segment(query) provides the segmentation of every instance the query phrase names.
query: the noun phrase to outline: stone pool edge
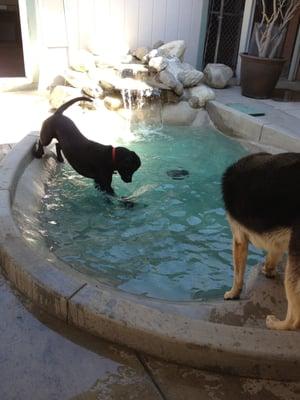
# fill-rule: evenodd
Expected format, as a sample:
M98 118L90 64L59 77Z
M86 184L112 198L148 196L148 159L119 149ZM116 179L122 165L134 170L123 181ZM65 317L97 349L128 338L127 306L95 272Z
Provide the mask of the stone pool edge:
M211 120L217 129L229 136L247 140L256 143L264 148L265 146L269 146L275 149L284 149L284 151L292 151L290 152L300 151L300 140L289 131L282 127L271 123L264 118L250 116L223 104L215 100L214 101L210 101L205 105Z
M13 216L12 209L17 183L26 166L32 161L31 150L37 134L31 133L15 146L2 162L0 173L0 262L4 274L20 292L36 304L51 314L71 324L91 333L157 357L198 368L237 375L282 380L297 380L300 374L300 334L293 332L278 332L259 329L238 327L209 322L159 310L151 301L140 301L139 297L100 285L96 286L85 280L83 274L70 272L70 267L65 264L65 269L57 268L49 256L37 254L25 242Z

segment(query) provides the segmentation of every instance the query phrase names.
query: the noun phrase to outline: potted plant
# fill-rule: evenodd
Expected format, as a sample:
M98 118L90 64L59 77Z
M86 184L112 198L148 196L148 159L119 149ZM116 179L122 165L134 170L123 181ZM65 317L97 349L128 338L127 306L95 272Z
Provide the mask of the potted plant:
M272 0L271 11L267 11L265 0L260 0L262 8L261 22L255 24L253 32L257 49L257 55L245 53L240 54L241 58L241 83L242 95L255 98L262 99L270 97L274 89L282 71L283 66L286 60L282 58L278 58L276 55L282 44L284 39L289 21L292 19L300 7L300 0Z

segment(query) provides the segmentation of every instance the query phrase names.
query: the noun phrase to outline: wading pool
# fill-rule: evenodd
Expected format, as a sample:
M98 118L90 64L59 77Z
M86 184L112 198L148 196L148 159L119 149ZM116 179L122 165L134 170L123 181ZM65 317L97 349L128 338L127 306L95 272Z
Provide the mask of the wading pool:
M221 178L225 168L247 152L239 143L210 128L165 127L158 130L142 127L135 130L133 141L125 145L139 154L143 165L134 175L132 184L126 185L117 174L113 179L113 186L118 196L128 196L135 205L128 209L116 198L108 200L106 196L96 190L92 180L81 177L66 164L49 183L40 214L40 231L56 256L78 270L90 275L94 278L124 291L158 299L177 300L208 300L214 298L222 298L224 292L231 286L232 276L231 233L227 223L221 197ZM253 251L249 256L248 265L259 262L259 254Z
M92 181L81 178L66 165L58 164L49 147L43 159L33 159L32 148L38 137L38 132L30 133L12 149L2 162L0 173L0 261L2 272L17 289L36 306L71 325L97 336L162 359L214 372L269 379L298 381L300 370L300 338L298 332L279 332L265 329L265 316L271 314L286 315L286 304L281 270L274 280L266 279L261 273L261 264L251 268L240 301L226 302L222 300L224 290L231 286L231 236L222 207L220 184L223 171L231 163L246 153L241 144L251 151L266 150L259 142L234 141L211 129L167 128L161 130L139 129L135 131L131 142L117 143L134 149L142 158L142 166L133 177L133 183L126 185L116 174L113 185L118 196L129 196L134 204L133 208L126 208L117 197L110 199L94 189ZM226 112L232 134L232 124L249 139L261 128L241 114L216 103L211 105L211 115L217 117ZM262 262L262 257L252 251L248 263ZM108 143L117 144L112 138Z

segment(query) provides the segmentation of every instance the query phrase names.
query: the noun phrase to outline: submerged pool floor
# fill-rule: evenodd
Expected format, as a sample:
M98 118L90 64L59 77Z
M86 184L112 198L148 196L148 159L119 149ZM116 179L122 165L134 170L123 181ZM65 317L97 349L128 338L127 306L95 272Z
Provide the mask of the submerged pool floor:
M222 206L220 186L222 174L225 168L247 152L237 143L211 129L202 130L184 127L165 127L160 129L140 128L135 131L135 140L125 145L138 153L142 161L142 167L135 173L132 184L125 184L116 174L113 179L113 186L118 196L130 196L135 206L128 209L117 199L108 200L106 196L94 189L93 181L80 176L66 164L58 175L50 181L41 212L41 232L56 255L76 269L91 275L103 282L128 292L161 299L176 300L205 300L222 297L224 292L231 286L232 276L231 235ZM259 260L259 253L252 251L247 262L252 265Z

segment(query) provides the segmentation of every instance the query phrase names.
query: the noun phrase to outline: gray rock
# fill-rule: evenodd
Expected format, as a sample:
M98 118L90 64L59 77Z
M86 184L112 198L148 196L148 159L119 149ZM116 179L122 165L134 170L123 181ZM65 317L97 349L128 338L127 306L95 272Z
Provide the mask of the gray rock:
M182 40L177 40L166 43L158 48L159 55L160 55L171 58L176 57L180 59L183 59L184 53L186 48L185 46L185 42Z
M154 43L152 47L154 48L152 49L157 49L165 44L165 42L161 40L158 40L158 41Z
M197 113L196 109L191 108L187 102L182 101L177 104L167 105L164 106L162 112L162 121L164 124L175 125L191 125L196 117Z
M182 71L178 73L177 79L182 83L184 87L189 88L187 87L192 87L198 85L203 78L204 74L202 72L195 69L187 70L189 69L185 69Z
M215 94L213 90L209 87L203 84L200 84L200 85L193 87L189 89L191 97L195 96L196 97L198 98L199 104L200 107L204 107L207 101L209 101L215 99Z
M189 100L188 101L188 102L190 106L190 107L195 108L195 109L200 107L199 102L199 98L196 96L191 96Z
M173 74L173 75L178 81L178 74L183 71L183 65L179 59L178 57L174 57L170 59L167 59L168 64L167 68L169 72Z
M171 103L175 104L179 103L180 100L181 102L181 98L177 95L171 90L162 89L160 98L163 104Z
M204 72L205 83L214 88L225 88L228 84L229 80L231 79L233 75L233 71L230 67L223 64L216 64L210 63L212 64L207 64L203 72Z
M149 63L149 67L153 68L154 69L158 72L160 72L165 69L168 65L168 61L165 57L159 56L158 57L154 57L150 59Z
M202 72L197 70L191 65L187 63L182 63L179 58L175 57L174 57L170 59L166 59L168 63L167 68L168 71L172 73L177 80L182 83L184 87L190 87L195 86L201 81L203 77L203 73Z
M174 87L174 92L179 96L181 96L182 95L184 91L184 87L183 87L182 83L178 82L175 88Z
M147 47L140 47L136 49L135 49L132 54L134 56L138 59L141 60L143 60L143 57L147 55L150 51L151 49Z
M160 82L161 82L171 89L175 89L179 83L172 73L166 69L159 73L159 78Z
M189 89L185 88L184 89L183 93L180 99L182 101L188 101L190 98L191 97Z
M203 108L198 110L196 117L191 125L193 127L201 128L206 127L213 126L213 124L211 120L210 119L208 112L204 109Z

